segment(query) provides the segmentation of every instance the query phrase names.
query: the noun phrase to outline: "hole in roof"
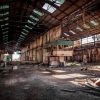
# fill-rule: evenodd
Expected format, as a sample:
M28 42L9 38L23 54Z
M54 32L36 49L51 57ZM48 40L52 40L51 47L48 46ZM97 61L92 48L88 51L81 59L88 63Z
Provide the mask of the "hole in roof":
M52 13L57 9L47 3L46 2L42 8L46 10L51 13Z
M69 30L70 33L75 34L76 34L73 30Z
M95 26L98 26L100 24L94 20L91 20L90 23Z
M56 5L60 7L65 1L66 0L48 0L54 3Z
M64 35L69 36L69 34L65 33L64 34Z
M89 29L91 27L89 25L85 24L83 24L83 26L85 29Z
M82 32L84 30L79 26L77 26L76 29Z

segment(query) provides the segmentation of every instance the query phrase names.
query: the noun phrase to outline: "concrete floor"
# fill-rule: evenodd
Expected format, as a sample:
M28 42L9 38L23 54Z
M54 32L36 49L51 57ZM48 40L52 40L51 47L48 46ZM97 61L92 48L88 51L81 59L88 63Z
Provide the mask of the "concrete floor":
M98 69L98 66L89 66L88 70L84 71L81 71L81 67L63 68L38 68L37 66L27 65L22 65L17 67L19 68L10 73L5 73L5 74L0 76L0 100L100 100L100 96L95 93L88 93L84 91L80 91L84 89L88 89L87 87L83 87L85 86L85 82L90 78L100 78L100 65ZM64 89L69 90L67 91L63 91ZM85 91L89 91L91 90L87 90Z

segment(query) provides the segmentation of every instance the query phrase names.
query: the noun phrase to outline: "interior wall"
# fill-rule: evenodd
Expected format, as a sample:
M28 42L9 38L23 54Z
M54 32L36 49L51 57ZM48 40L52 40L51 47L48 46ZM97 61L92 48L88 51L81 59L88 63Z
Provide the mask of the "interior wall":
M84 57L87 61L88 62L100 62L100 48L92 48L90 49L80 50L74 51L74 56L73 57L75 61L82 62Z

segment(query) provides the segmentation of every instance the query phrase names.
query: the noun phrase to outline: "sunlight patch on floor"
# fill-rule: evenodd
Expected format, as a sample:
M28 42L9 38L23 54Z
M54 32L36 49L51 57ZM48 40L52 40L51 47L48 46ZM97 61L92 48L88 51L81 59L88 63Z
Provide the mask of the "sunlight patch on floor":
M69 74L57 75L51 75L54 77L60 79L66 79L73 78L77 78L86 77L88 75L84 75L79 73L72 73L74 74Z
M61 73L65 72L67 71L61 70L53 70L54 72Z

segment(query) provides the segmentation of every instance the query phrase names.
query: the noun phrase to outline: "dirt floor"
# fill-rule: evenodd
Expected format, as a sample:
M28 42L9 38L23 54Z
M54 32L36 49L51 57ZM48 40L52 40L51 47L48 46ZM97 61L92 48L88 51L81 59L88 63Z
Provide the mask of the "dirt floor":
M13 71L13 72L2 74L4 75L0 75L0 100L100 100L100 90L98 90L92 89L86 86L87 81L91 78L91 79L95 79L100 78L100 65L90 66L89 65L87 69L81 69L83 68L79 66L77 67L56 68L52 68L38 67L35 65L20 65L17 70L15 66L15 68Z

